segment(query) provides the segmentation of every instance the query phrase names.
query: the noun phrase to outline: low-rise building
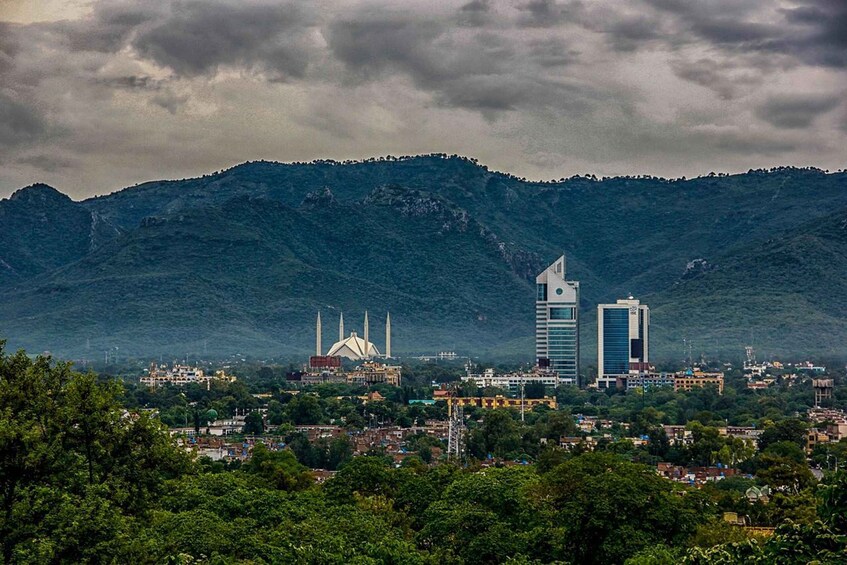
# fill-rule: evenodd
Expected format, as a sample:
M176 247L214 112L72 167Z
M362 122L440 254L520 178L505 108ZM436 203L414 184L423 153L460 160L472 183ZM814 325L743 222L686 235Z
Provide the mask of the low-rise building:
M147 374L139 379L140 383L154 388L168 384L180 386L191 384L205 384L208 389L212 381L233 382L237 379L234 376L228 375L222 370L218 370L212 375L206 375L202 368L176 364L169 368L165 365L158 365L153 363L147 371Z
M532 410L534 407L543 405L555 410L557 406L555 397L531 398L510 398L502 395L498 395L491 397L460 397L451 395L447 397L448 405L451 409L455 406L473 406L485 409L519 409Z
M716 386L721 395L724 387L724 374L719 372L713 373L707 373L695 368L696 369L689 369L683 372L675 374L674 381L674 388L675 392L682 391L690 391L695 388L709 386Z
M471 383L480 388L488 387L499 388L513 392L519 391L521 387L531 383L540 383L546 387L556 388L560 383L559 375L554 371L548 369L536 368L531 371L523 371L500 374L495 373L494 369L489 368L480 373L471 373L469 365L465 375L461 377L462 383Z
M346 374L346 380L348 384L363 384L368 385L384 383L395 386L400 386L401 382L402 374L400 366L384 364L376 362L365 362L352 371Z

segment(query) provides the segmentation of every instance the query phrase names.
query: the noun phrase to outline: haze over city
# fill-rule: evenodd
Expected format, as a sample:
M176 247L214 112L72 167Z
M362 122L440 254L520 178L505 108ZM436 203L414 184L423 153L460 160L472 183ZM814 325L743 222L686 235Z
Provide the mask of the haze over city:
M301 161L442 152L473 156L493 168L537 180L566 177L576 174L690 176L786 165L843 168L846 131L847 4L834 0L646 0L606 2L531 0L316 2L125 0L63 1L0 0L0 198L36 181L46 182L79 199L149 180L200 175L248 160Z

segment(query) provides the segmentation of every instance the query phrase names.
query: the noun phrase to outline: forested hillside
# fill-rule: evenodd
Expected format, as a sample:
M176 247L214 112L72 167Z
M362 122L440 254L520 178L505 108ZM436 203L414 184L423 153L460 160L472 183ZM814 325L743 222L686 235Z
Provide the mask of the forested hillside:
M839 291L847 273L838 210L847 210L847 174L793 168L686 179L576 177L552 182L532 182L489 170L470 159L435 155L350 163L248 163L197 179L152 182L76 203L41 185L23 189L0 204L0 332L13 346L83 357L115 346L130 354L242 353L266 355L305 353L311 349L314 315L320 309L330 321L343 309L355 330L364 309L373 312L371 332L381 346L381 318L388 309L393 315L396 353L419 353L448 348L470 353L532 357L534 274L565 251L570 278L581 281L583 356L593 356L596 304L633 294L653 307L654 355L660 359L680 356L682 336L694 342L698 355L737 355L748 342L760 351L838 355L847 333Z
M257 440L247 461L226 462L192 458L151 411L123 405L126 391L115 379L71 372L69 366L41 357L33 360L23 352L7 356L0 341L0 552L4 563L323 563L491 564L495 563L668 564L804 563L841 564L847 557L847 476L843 471L830 473L816 486L807 468L775 453L803 451L789 441L778 441L761 457L774 463L766 481L783 486L768 504L748 502L744 492L754 481L735 476L697 489L659 477L654 467L630 461L612 449L590 453L572 453L548 443L533 464L481 468L479 459L471 458L466 467L446 462L430 467L417 455L408 455L398 467L379 452L346 460L332 477L318 485L313 472L298 459L296 448L273 450ZM467 444L473 448L476 436L499 440L489 448L495 452L521 443L517 413L488 411ZM724 521L724 511L753 515L778 527L772 536L762 538ZM573 421L568 413L543 410L527 417L552 432ZM796 475L806 478L802 485L791 482ZM316 394L299 394L317 404ZM701 443L709 456L711 443Z

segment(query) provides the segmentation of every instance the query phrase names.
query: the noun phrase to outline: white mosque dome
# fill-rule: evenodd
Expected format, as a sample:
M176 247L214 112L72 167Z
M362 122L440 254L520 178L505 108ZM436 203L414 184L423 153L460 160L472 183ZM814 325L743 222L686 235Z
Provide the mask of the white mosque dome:
M329 356L338 356L357 361L370 358L377 357L381 355L376 346L371 342L367 342L356 334L356 332L351 332L350 336L342 340L337 342L332 346L327 354Z

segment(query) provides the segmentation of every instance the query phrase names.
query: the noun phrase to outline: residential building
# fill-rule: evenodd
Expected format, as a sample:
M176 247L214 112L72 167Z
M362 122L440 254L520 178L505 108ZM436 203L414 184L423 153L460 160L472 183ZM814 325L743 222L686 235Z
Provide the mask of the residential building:
M452 406L474 406L486 409L515 409L520 410L522 406L526 411L530 410L536 406L543 405L555 410L557 406L556 397L544 397L539 399L519 398L511 398L500 395L489 397L460 397L451 395L446 397L449 409L452 410Z
M673 387L675 383L675 375L668 373L655 373L651 372L625 376L618 379L625 381L625 386L626 390L639 389L645 390L646 389L661 387Z
M199 384L204 384L208 389L212 381L233 382L237 379L234 376L228 375L222 370L218 370L212 375L207 375L202 368L176 364L169 368L165 365L159 365L152 363L145 376L139 378L140 383L145 384L151 387L156 387L168 384L181 386L194 383Z
M599 388L609 388L616 386L618 377L628 375L644 373L650 370L649 363L649 339L650 311L648 306L630 296L628 299L617 300L616 304L598 304L598 376L597 383Z
M352 371L346 374L346 380L348 384L365 384L369 385L373 384L384 383L395 386L400 386L401 382L401 367L374 362L365 362Z
M724 386L724 377L723 373L707 373L695 368L684 371L675 375L674 386L674 391L690 391L696 387L702 387L712 385L717 387L720 394L722 394Z
M538 366L543 369L551 369L557 373L562 383L579 385L579 282L566 280L566 261L563 255L536 277L537 294L536 299L536 356Z
M486 369L481 373L472 373L470 363L466 367L466 375L461 377L462 382L472 383L481 388L490 387L499 388L513 392L518 392L523 385L539 382L545 386L554 388L559 385L559 378L557 373L549 369L543 369L537 368L529 372L522 371L502 374L498 374L491 368Z

